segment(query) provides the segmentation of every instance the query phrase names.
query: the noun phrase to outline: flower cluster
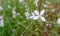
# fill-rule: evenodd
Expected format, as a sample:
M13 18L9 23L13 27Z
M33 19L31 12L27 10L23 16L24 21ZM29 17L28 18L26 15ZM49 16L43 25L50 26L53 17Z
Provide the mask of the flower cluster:
M15 11L16 7L15 6L12 10L12 12L13 16L11 17L16 18L17 14L19 17L20 15L21 14Z
M43 21L46 21L45 17L42 16L45 12L44 8L42 11L41 9L40 13L38 10L34 10L34 12L30 13L33 15L31 15L27 12L25 12L25 15L27 19L29 19L38 20L39 18Z

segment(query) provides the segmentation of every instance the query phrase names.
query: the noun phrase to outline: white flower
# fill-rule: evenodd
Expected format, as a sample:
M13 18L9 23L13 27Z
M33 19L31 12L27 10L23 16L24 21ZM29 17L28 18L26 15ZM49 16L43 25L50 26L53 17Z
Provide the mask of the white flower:
M49 1L45 1L47 2L45 3L50 5L50 2Z
M60 24L60 18L57 19L57 24Z
M34 20L36 20L40 18L42 21L46 21L46 19L42 16L45 12L44 8L43 10L40 11L40 14L36 9L33 14L32 12L32 16L29 16Z
M3 8L4 7L0 6L0 10L3 10Z
M30 14L28 13L30 12L25 12L26 19L29 19Z
M38 1L40 0L35 0L34 2L36 6L37 8L38 6Z
M47 8L49 5L47 4L43 4L43 7Z
M24 0L19 0L20 3L24 2L22 1Z
M11 9L11 7L12 6L8 5L8 8Z
M20 16L20 13L17 12L17 15Z
M16 18L16 11L11 12L13 13L13 18Z
M16 33L17 32L16 29L12 29L12 32Z
M52 12L56 11L54 10L56 9L51 9Z
M16 10L15 12L16 7L15 6L12 10L13 18L16 18Z
M4 23L3 16L0 16L0 27L3 27L4 25Z

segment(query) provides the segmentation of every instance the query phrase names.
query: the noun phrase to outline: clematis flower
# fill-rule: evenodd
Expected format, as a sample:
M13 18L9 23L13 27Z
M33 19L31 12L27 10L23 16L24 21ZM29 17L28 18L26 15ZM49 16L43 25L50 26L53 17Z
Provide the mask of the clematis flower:
M4 25L4 23L3 16L0 16L0 27L3 27Z
M43 21L46 21L45 17L42 16L45 12L44 8L43 11L42 9L39 13L36 9L34 12L34 14L33 12L31 17L30 15L31 19L36 20L40 19L39 18Z

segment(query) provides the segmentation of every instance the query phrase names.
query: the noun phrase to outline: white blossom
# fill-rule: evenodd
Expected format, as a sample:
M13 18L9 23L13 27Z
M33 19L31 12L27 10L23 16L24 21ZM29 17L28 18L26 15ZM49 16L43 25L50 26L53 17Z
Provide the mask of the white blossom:
M19 0L20 4L21 3L25 0Z
M18 16L20 16L20 13L15 11L16 7L15 6L12 10L12 15L13 13L12 17L15 18Z
M0 16L0 27L3 27L4 25L4 23L3 16Z
M16 29L12 29L12 32L15 32L13 33L17 32Z
M60 18L57 19L57 24L60 24Z
M16 7L15 6L12 10L13 18L16 18L16 10L15 12Z
M4 7L0 6L0 10L3 10L3 8Z
M43 4L43 7L47 8L49 5L47 4Z
M17 12L17 15L20 16L20 13Z
M25 12L26 19L29 19L30 14L28 13L30 12Z
M31 14L33 15L29 17L32 17L33 20L38 20L39 18L43 21L47 21L46 20L42 15L46 12L45 11L44 9L40 11L40 14L37 10L33 11L35 12Z
M12 6L8 5L8 8L11 9L11 7Z
M47 2L45 3L50 5L50 2L49 1L45 1Z
M37 8L38 6L38 1L40 0L35 0L34 2L36 6Z
M54 10L56 9L51 9L52 12L56 11Z
M11 12L13 13L13 18L16 18L16 11Z
M32 15L34 14L39 15L38 9L37 11L36 9Z

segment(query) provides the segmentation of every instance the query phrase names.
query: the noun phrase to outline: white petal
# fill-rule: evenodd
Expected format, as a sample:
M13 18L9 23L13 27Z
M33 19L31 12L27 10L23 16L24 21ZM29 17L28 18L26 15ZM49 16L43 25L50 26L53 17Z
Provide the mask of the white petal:
M60 24L60 18L57 19L57 24Z
M51 9L52 12L56 11L54 10L56 9Z
M24 0L19 0L20 3L24 2L22 1Z
M50 2L48 1L45 2L48 4L50 4Z
M11 16L14 18L16 18L16 15Z
M11 9L10 5L8 5L8 8Z
M28 17L30 16L29 12L25 12L25 16Z
M4 20L2 20L4 19L0 20L0 27L3 27L4 25Z
M2 23L0 23L0 27L3 27L5 25Z
M47 8L49 6L47 4L43 4L43 7Z
M34 17L32 16L28 17L31 19Z
M32 16L36 16L35 15L32 11Z
M35 0L34 2L36 6L37 8L38 6L38 1L40 0Z
M20 16L20 13L17 13L18 16Z
M39 13L37 9L36 11L35 9L34 14L39 15Z
M16 11L12 11L13 14L16 14Z
M4 7L0 6L0 10L3 10L3 8Z
M33 20L38 20L39 16L33 16Z
M44 9L40 11L40 15L42 15L46 12L45 11Z
M3 16L0 16L0 19L3 19Z
M13 16L11 17L16 18L16 11L12 11Z
M46 19L44 17L40 16L40 17L42 21L46 21Z

